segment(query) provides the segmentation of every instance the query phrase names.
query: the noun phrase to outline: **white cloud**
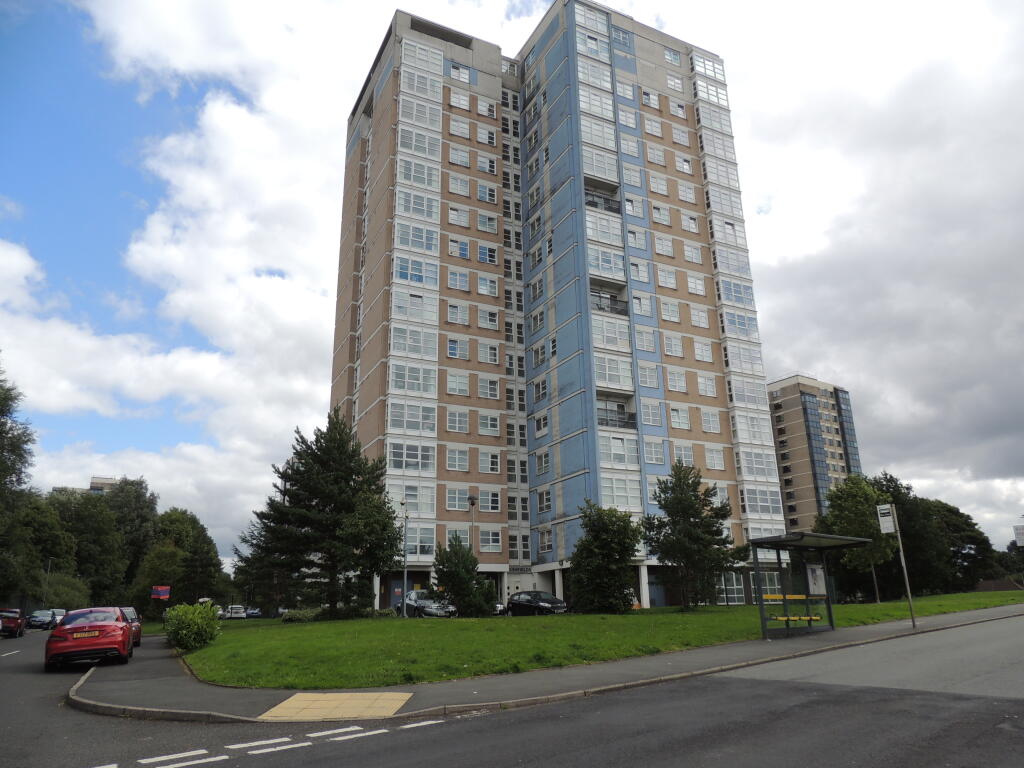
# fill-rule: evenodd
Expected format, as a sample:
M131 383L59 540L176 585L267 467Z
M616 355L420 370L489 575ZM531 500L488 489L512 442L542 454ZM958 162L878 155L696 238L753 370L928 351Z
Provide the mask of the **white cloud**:
M1021 29L1009 6L974 6L968 15L956 3L864 3L840 11L815 2L678 5L637 1L621 5L623 12L725 56L768 362L775 372L805 368L851 388L868 471L889 465L918 486L974 513L998 546L1005 542L1020 495L1020 472L979 472L988 446L1020 456L1020 442L990 440L1000 429L1023 432L1016 409L988 432L969 423L974 405L1015 403L1022 327L1019 313L983 311L1014 302L1005 248L979 247L979 227L1009 246L1022 240L1015 210L1020 174L1016 120L1000 119L1008 95L1019 91L1020 68L1008 54ZM46 412L89 411L119 417L169 397L181 403L183 418L200 420L211 443L102 454L82 445L38 456L36 478L40 486L81 484L90 474L144 474L165 502L190 507L214 530L223 554L253 507L269 492L269 464L286 456L294 424L308 431L327 409L346 120L394 9L315 0L301 2L81 0L97 39L110 54L110 74L139 84L141 96L187 83L211 86L192 126L152 141L145 154L145 168L165 185L165 194L127 246L123 262L134 275L162 292L158 317L196 330L209 349L165 348L141 334L104 334L45 312L42 269L23 246L0 244L0 340L5 364L33 407ZM517 0L502 11L492 3L435 1L416 4L415 13L518 51L548 4ZM969 445L949 440L950 412ZM993 359L1006 361L1009 375L987 376ZM950 367L949 358L970 349L970 366ZM1002 284L996 298L985 295L993 281ZM983 386L967 374L985 370ZM1000 410L985 408L986 425Z
M40 264L32 257L26 247L0 239L0 309L5 308L20 310L29 310L37 308L38 304L33 294L44 277L44 272Z
M0 220L7 219L20 219L24 212L22 206L14 200L0 194ZM3 9L0 9L1 14Z

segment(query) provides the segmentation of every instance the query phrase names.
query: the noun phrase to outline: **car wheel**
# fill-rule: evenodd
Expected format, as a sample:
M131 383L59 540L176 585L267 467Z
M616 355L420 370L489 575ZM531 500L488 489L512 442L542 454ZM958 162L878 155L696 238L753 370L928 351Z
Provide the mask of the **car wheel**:
M129 643L128 658L132 658L134 654L134 645Z
M23 637L25 633L25 628L23 624L18 634L19 637Z
M133 647L140 647L141 645L141 636L139 639L133 642Z
M421 609L417 608L414 612L414 617L417 618L421 618L419 619L425 618L424 614Z
M130 654L121 654L119 653L117 657L117 662L122 665L127 664L130 658Z

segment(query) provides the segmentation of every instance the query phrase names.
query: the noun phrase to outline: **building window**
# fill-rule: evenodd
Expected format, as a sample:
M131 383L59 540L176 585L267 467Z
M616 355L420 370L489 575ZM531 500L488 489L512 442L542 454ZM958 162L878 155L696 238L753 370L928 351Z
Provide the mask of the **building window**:
M543 452L539 452L536 457L537 474L544 474L550 470L550 454L547 450Z
M649 440L644 442L644 458L646 463L653 464L665 464L664 445L661 440L651 441Z
M687 393L685 372L679 369L669 368L667 372L668 389L672 391Z
M447 450L447 455L446 466L449 471L468 471L468 449L457 449L450 447Z
M724 448L714 448L709 446L705 446L705 457L708 470L725 470L724 452Z
M716 381L714 376L710 375L698 374L697 378L698 382L698 393L710 397L716 397L717 395Z
M688 430L691 428L688 409L684 405L679 407L672 407L670 410L670 423L673 428L678 429L684 429Z
M715 433L721 433L720 421L720 417L717 411L704 410L702 413L702 428L704 432Z

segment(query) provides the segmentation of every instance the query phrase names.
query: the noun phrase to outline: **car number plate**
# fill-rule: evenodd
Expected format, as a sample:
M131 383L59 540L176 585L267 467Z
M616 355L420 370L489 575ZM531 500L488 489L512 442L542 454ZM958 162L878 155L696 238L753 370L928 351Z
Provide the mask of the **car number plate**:
M72 637L76 639L82 638L95 637L99 635L99 630L93 631L79 632L73 633Z

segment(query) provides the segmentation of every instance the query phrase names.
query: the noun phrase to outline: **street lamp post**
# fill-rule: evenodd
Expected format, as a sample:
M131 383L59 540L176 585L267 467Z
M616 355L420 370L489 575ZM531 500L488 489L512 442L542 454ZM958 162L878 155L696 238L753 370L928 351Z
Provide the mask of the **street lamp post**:
M476 526L476 504L478 497L470 493L467 498L470 508L471 515L470 538L470 549L473 553L475 549L474 544L474 533Z
M408 512L406 508L406 502L404 498L400 503L403 511L404 524L403 527L403 578L402 607L402 616L407 618L406 597L408 592L407 583L408 547Z

